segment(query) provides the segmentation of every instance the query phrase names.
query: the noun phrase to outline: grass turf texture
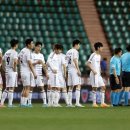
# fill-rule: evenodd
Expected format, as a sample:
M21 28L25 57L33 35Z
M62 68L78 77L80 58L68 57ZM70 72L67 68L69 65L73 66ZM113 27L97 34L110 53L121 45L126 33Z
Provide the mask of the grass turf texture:
M64 107L60 108L43 108L42 109L41 104L35 104L33 108L19 108L21 107L13 108L0 108L0 130L84 130L111 130L128 130L130 127L130 107L102 108L93 108L89 105L88 105L84 108L68 108Z

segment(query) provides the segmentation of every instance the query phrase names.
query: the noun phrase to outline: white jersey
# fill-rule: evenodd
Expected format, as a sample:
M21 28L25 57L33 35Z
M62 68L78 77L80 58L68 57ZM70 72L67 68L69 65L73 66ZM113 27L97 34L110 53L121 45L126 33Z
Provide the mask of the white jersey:
M33 63L35 63L39 60L41 60L44 64L45 62L43 54L39 53L38 54L34 52L32 54ZM35 71L37 75L38 76L42 76L43 75L42 72L42 64L36 64L34 67Z
M0 67L2 63L2 49L0 47Z
M49 72L52 72L52 70L57 70L57 73L62 73L63 72L62 65L66 63L65 62L64 58L62 54L57 54L53 52L49 55L47 62L49 69L48 67Z
M2 49L0 47L0 53L2 53Z
M19 54L20 66L20 71L24 73L29 72L31 71L29 65L28 66L28 61L32 61L32 51L27 48L23 48L20 52Z
M6 73L11 72L13 72L13 67L15 58L16 59L18 59L18 54L14 49L10 49L4 54L3 59L5 62L5 67Z
M74 48L70 49L68 52L67 50L66 57L66 58L68 66L68 71L76 68L75 64L73 60L76 59L77 59L78 62L79 56L79 52L75 49Z
M94 51L94 54L93 52L88 60L88 62L90 62L92 66L92 68L98 73L96 74L100 74L101 69L100 66L101 57L98 53L97 55Z

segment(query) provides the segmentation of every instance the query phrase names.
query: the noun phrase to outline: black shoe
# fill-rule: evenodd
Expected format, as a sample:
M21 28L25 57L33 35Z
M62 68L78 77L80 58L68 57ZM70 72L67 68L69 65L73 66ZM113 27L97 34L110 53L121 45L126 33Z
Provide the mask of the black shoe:
M118 104L118 106L123 106L123 104Z
M126 105L124 106L130 106L130 104Z
M118 105L113 104L113 107L117 107Z

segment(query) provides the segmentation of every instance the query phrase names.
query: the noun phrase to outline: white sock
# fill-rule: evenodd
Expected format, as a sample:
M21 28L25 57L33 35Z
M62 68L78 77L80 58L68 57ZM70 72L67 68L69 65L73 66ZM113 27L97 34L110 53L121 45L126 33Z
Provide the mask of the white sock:
M24 99L23 105L27 105L27 103L28 97L23 97Z
M49 106L51 103L52 105L52 90L48 90L47 93L47 97Z
M61 92L59 90L58 93L59 94L58 97L58 103L59 103L61 96Z
M10 105L11 107L13 100L13 91L9 91L8 94L8 105Z
M93 97L93 104L96 104L96 92L94 91L92 91Z
M2 94L2 88L0 88L0 100L1 102Z
M23 105L24 103L24 97L21 96L20 104Z
M77 88L75 93L76 99L76 103L78 106L80 99L80 90L78 89Z
M51 94L52 98L52 104L56 103L55 102L55 91L53 89Z
M68 95L68 101L69 105L72 105L72 90L69 90Z
M41 91L41 98L43 99L43 103L46 104L46 92L45 91Z
M28 104L32 104L32 91L29 92L28 100Z
M105 99L105 92L101 92L101 104L103 104Z
M1 105L3 105L7 96L8 92L7 90L4 90L2 94L1 103Z
M59 98L60 96L59 91L55 91L55 104L57 105L59 102Z
M68 101L68 96L67 92L64 92L62 93L65 101L67 105L69 104Z

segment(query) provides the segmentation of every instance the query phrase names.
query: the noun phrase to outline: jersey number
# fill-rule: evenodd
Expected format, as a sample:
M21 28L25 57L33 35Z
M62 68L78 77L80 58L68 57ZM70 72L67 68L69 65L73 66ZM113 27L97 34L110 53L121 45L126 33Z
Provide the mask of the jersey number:
M10 59L10 57L7 57L7 65L9 65Z
M71 55L69 58L68 64L71 64Z

